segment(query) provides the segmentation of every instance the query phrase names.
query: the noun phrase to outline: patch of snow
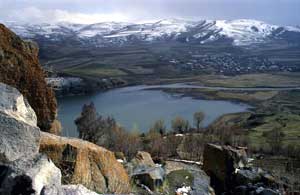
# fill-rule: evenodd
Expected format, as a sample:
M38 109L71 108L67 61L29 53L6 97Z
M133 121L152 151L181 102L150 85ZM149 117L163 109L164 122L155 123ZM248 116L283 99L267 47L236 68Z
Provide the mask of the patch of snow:
M192 190L190 186L183 186L183 187L176 189L176 193L179 195L189 195L189 194L191 191Z
M247 161L249 163L253 162L255 159L253 158L248 158Z
M161 40L168 40L177 38L184 33L190 33L185 38L186 42L191 42L192 38L197 39L201 39L201 44L218 40L221 37L226 37L232 39L234 45L243 46L258 43L262 43L268 41L275 31L275 30L279 29L279 26L268 24L261 21L245 19L237 20L221 20L213 21L209 20L195 21L190 21L174 19L170 19L166 20L161 20L157 22L140 24L125 23L119 22L106 22L86 25L86 24L59 23L55 24L19 24L15 22L7 22L6 25L23 38L33 38L36 36L43 36L47 39L55 41L59 41L66 36L73 36L82 39L82 44L93 44L97 46L108 44L115 44L122 45L129 41L133 40L151 42ZM300 27L287 26L282 28L282 32L277 33L277 36L286 31L296 32L300 33ZM89 42L85 41L91 39L93 40Z
M217 40L217 37L214 35L210 35L208 39L205 40L200 42L202 44L203 44Z
M123 163L124 163L124 160L120 159L117 159L118 162Z
M287 31L296 32L300 32L300 28L298 27L291 26L287 26L283 28Z
M216 25L220 30L221 28L220 34L233 39L234 45L246 45L254 43L259 43L264 41L268 36L272 34L272 32L278 28L278 26L265 23L261 21L253 20L245 20L241 19L243 20L234 20L230 21L222 20L218 20L216 21Z
M179 162L190 164L204 165L200 162L198 161L185 160L181 159L169 159L170 161Z
M197 39L200 38L207 36L208 32L200 32L194 35L192 36Z

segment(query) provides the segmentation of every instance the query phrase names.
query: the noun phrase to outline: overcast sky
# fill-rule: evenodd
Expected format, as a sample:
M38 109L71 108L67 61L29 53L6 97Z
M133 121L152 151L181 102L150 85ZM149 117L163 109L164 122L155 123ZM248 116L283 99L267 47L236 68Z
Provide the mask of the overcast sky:
M284 25L300 25L300 0L0 0L0 22L11 21L36 23L45 22L58 22L65 21L77 23L92 23L108 21L143 22L171 18L176 18L196 20L205 19L255 19L265 21L273 24Z

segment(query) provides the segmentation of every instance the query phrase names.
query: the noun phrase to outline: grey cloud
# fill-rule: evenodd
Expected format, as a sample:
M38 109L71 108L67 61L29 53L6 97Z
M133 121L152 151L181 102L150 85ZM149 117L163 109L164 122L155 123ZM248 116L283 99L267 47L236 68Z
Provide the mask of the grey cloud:
M55 22L61 15L57 14L57 10L78 16L80 14L89 15L101 18L102 15L108 18L110 14L120 16L119 20L129 20L133 21L154 20L164 18L208 19L233 19L248 18L261 20L276 24L295 25L300 24L300 13L299 15L300 4L300 0L0 0L0 17L2 21L9 20L27 20L30 22L33 18L37 21ZM37 11L30 13L30 8ZM116 17L111 18L116 20ZM23 11L23 16L21 15Z

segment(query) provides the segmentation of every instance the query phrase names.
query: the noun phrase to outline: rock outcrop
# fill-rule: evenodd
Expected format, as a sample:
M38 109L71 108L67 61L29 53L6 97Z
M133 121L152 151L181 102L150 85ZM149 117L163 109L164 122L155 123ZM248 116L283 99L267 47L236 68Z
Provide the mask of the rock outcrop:
M217 194L232 194L236 195L245 194L255 194L259 195L268 194L276 195L283 194L279 189L280 185L275 180L271 173L264 171L260 168L252 167L247 164L247 160L246 153L245 149L228 146L222 146L211 144L207 144L204 151L204 163L203 168L206 173L211 177L211 183Z
M45 186L60 186L61 176L60 170L45 156L39 154L40 129L37 126L36 116L33 110L17 89L2 83L0 83L0 160L0 194L39 194Z
M50 131L52 123L56 117L56 100L53 92L47 85L45 80L44 73L38 59L38 49L37 45L31 42L24 41L11 31L1 24L0 25L0 81L16 88L24 95L36 113L38 126L44 131Z
M158 187L162 186L164 180L165 172L161 166L155 164L151 156L148 152L140 151L138 151L134 158L127 165L127 169L130 175L132 180L139 186L146 186L146 188L152 191L155 191Z
M4 162L8 163L16 160L22 158L30 158L36 155L39 149L40 131L36 124L36 116L34 112L28 103L19 92L18 90L2 83L0 83L0 134L1 132L0 141L0 162Z
M138 151L134 158L131 161L131 163L137 166L142 166L155 167L155 164L151 156L148 152L140 151Z
M93 191L104 193L130 193L130 183L128 175L122 165L115 159L114 153L89 142L73 138L66 138L57 136L47 133L42 133L40 145L40 152L48 155L52 160L63 172L63 183L81 184Z
M90 143L77 139L73 140L56 136L48 133L41 133L37 125L36 115L26 100L17 89L11 87L0 82L0 195L78 195L95 195L97 194L80 185L62 185L62 178L72 181L77 184L83 184L100 192L108 192L125 193L130 192L129 180L128 176L123 167L115 158L113 153L105 149ZM43 154L39 153L40 147L40 142L45 153L52 157L59 166L56 166L50 158ZM73 163L74 158L77 162ZM74 173L71 175L66 175L70 173ZM61 163L57 162L61 159Z
M211 180L211 186L215 189L217 193L223 192L229 190L234 183L233 174L237 168L243 167L247 160L246 152L244 149L234 148L230 146L222 146L211 144L207 144L205 147L203 157L204 160L203 165L203 170L210 176Z

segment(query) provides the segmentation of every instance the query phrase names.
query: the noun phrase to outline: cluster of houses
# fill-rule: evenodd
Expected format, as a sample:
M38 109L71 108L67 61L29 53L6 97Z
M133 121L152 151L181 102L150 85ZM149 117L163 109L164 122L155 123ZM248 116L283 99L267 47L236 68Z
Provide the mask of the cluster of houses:
M48 85L48 86L52 87L56 94L61 95L66 94L71 92L74 93L81 93L83 88L84 88L84 84L82 79L77 77L48 77L47 79L46 77L46 81Z
M179 69L186 71L209 71L217 73L226 74L238 74L255 73L259 73L273 71L282 71L291 72L300 70L296 66L279 64L272 61L266 58L261 57L257 56L242 56L227 54L219 54L209 55L191 55L191 58L187 60L177 59L171 59L169 62Z

